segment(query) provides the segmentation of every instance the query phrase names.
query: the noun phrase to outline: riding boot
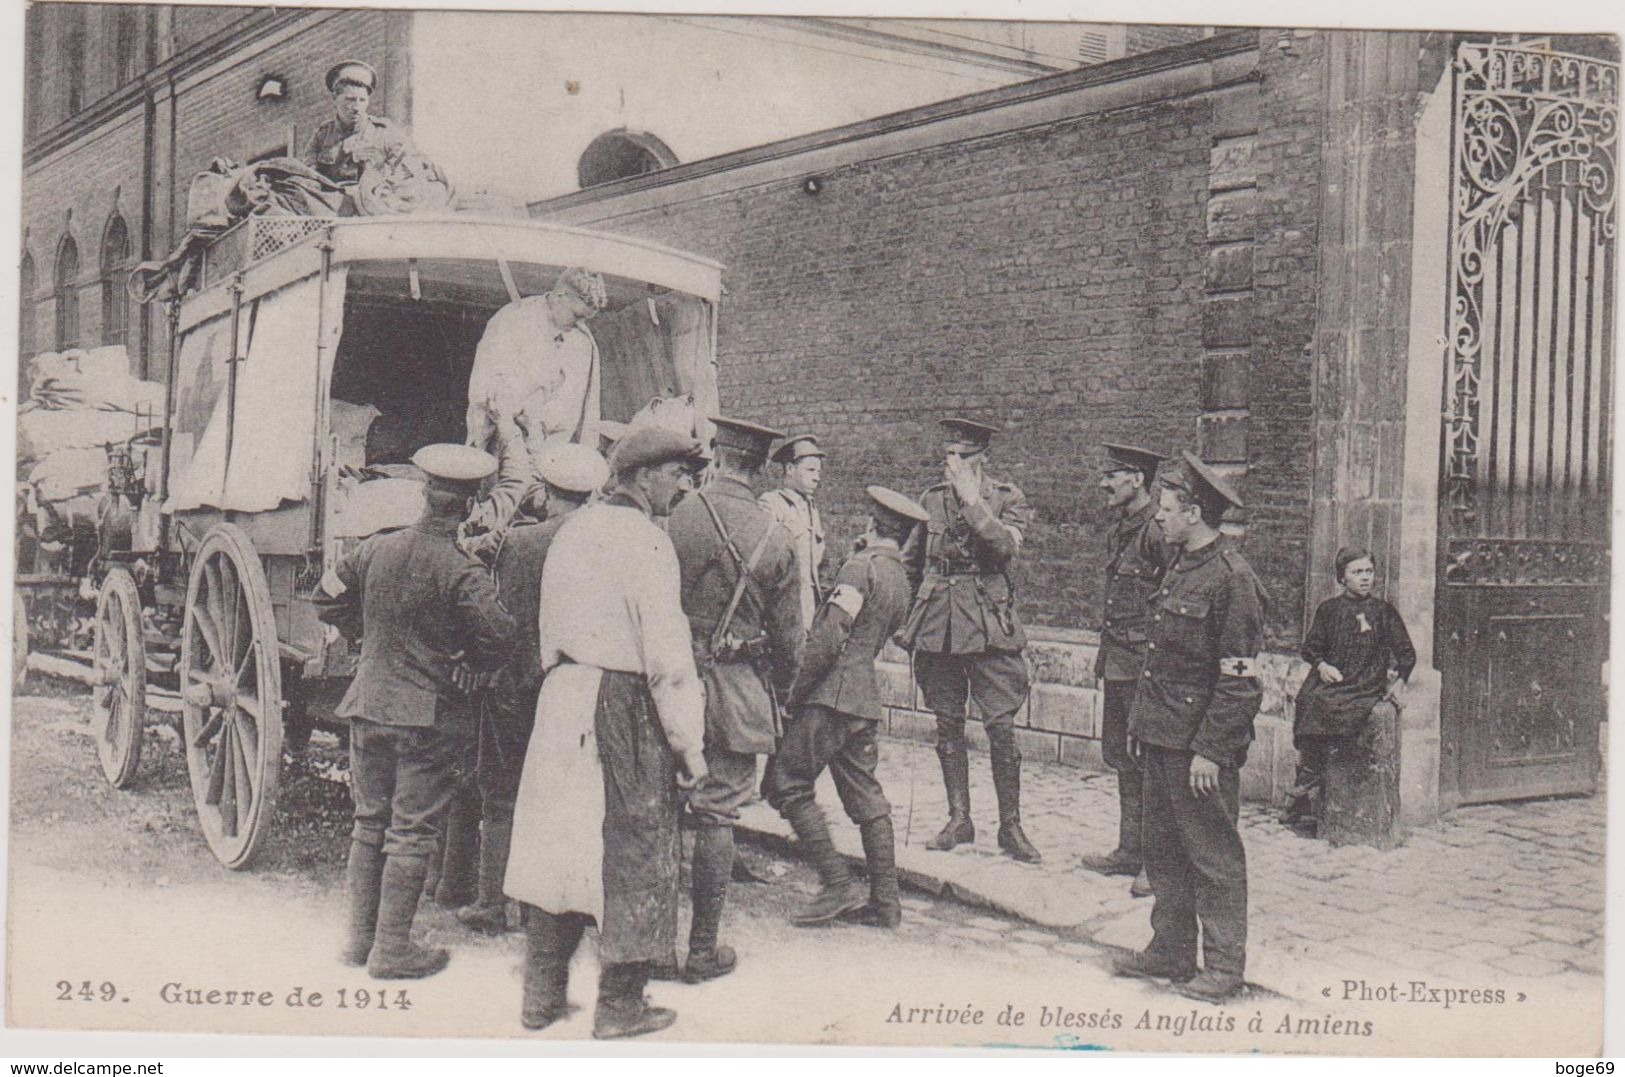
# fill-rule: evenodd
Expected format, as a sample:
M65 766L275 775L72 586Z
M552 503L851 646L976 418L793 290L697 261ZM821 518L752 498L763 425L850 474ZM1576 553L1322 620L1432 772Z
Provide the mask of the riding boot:
M731 948L717 943L721 919L725 905L734 854L733 829L728 826L700 826L696 831L691 867L692 920L687 958L683 973L685 982L696 983L726 975L735 968L738 959Z
M367 963L368 974L378 979L415 979L433 975L447 966L450 955L446 949L420 947L412 940L411 931L428 868L428 857L393 855L387 857L383 872L375 941Z
M895 859L895 841L892 821L889 815L860 824L860 832L866 860L870 891L870 900L863 913L864 922L888 929L899 927L901 920L900 896Z
M1000 820L998 843L1001 849L1020 862L1037 863L1043 858L1023 832L1020 817L1020 778L1021 756L1015 742L1014 730L1007 727L993 727L988 729L992 768Z
M527 943L523 977L522 1025L529 1030L541 1030L566 1016L570 1009L567 1000L569 962L583 934L586 919L576 914L553 914L533 906L526 906L523 915Z
M975 833L970 813L969 769L966 747L963 739L945 740L939 737L937 749L947 795L950 816L945 826L938 835L926 843L926 849L938 851L951 850L957 845L974 842Z
M442 839L443 860L434 896L438 904L445 908L460 908L474 902L477 892L477 874L480 857L480 809L477 791L470 785L457 790L448 809Z
M866 901L862 886L853 877L846 860L834 847L823 812L815 801L807 800L793 805L783 812L796 834L803 858L816 869L820 880L820 891L791 919L797 926L811 926L831 922L843 914L863 907Z
M478 897L474 903L458 911L457 918L465 926L485 934L500 935L507 931L507 901L503 891L503 886L512 833L512 818L488 818L484 821L479 844Z
M346 886L348 893L348 912L347 939L340 958L343 964L353 967L365 966L373 946L381 893L382 879L386 859L381 847L352 839L346 869Z
M669 1027L676 1019L676 1012L670 1009L651 1006L643 993L649 977L645 963L607 964L602 968L593 1035L595 1039L618 1039L639 1036Z

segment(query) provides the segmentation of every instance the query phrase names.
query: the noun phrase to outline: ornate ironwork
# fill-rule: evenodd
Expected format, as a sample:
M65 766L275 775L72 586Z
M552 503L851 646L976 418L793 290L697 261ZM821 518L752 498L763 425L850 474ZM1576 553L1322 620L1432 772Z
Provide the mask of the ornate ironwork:
M1446 551L1445 582L1452 584L1573 584L1606 586L1609 580L1610 550L1605 544L1507 539L1470 539L1452 541Z
M1485 331L1496 312L1487 310L1484 285L1487 264L1509 223L1517 223L1536 183L1564 182L1572 189L1597 241L1611 246L1614 237L1619 70L1616 65L1593 58L1502 44L1466 43L1459 47L1454 67L1453 228L1450 269L1445 481L1449 507L1459 522L1473 521L1480 448L1480 389Z

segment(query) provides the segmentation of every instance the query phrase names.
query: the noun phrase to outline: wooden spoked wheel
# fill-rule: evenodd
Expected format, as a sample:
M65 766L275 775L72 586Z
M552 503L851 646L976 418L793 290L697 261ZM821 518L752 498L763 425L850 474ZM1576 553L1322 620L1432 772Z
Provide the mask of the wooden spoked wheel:
M146 660L139 593L131 573L121 566L110 570L100 588L94 625L92 711L92 738L104 776L115 788L124 789L133 784L140 761L146 714Z
M204 835L215 857L229 869L248 867L273 819L281 758L282 724L280 649L265 573L250 540L238 526L222 523L209 531L194 557L187 592L180 661L184 747L193 793Z

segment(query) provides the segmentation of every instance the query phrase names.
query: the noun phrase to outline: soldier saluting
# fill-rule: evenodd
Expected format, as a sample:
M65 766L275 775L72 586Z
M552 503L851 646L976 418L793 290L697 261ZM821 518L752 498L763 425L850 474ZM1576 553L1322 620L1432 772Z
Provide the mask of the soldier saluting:
M1142 780L1139 762L1128 749L1128 723L1131 705L1143 668L1150 615L1146 605L1174 554L1154 519L1157 507L1149 494L1163 455L1129 445L1105 444L1107 458L1099 484L1116 519L1106 539L1107 560L1100 646L1093 678L1103 686L1102 749L1104 760L1117 774L1120 812L1118 845L1109 854L1082 857L1083 867L1105 874L1137 876L1130 891L1137 897L1151 893L1144 874L1141 836Z
M989 739L1000 822L999 847L1018 860L1037 863L1042 857L1023 832L1020 820L1020 757L1012 720L1029 693L1030 681L1022 652L1027 641L1014 605L1014 591L1007 571L1019 551L1032 516L1019 487L987 478L982 469L994 428L964 418L944 418L945 481L927 490L920 500L930 515L926 528L916 530L904 555L917 596L899 642L913 651L914 675L937 722L937 746L951 813L947 824L926 848L944 851L975 840L970 811L968 760L964 731L967 701L975 701Z
M901 920L891 808L875 775L878 759L876 728L883 715L875 672L875 657L901 626L910 608L910 593L900 547L916 526L930 519L924 508L905 496L877 485L866 489L873 508L864 545L841 567L834 590L818 609L792 694L792 712L780 750L769 762L762 787L767 800L793 827L803 854L818 871L822 889L794 919L800 925L822 924L852 912L875 927L896 928ZM859 826L868 869L869 901L831 841L825 817L815 799L815 782L827 766L848 817Z
M1262 630L1264 591L1252 568L1218 531L1224 511L1243 504L1224 479L1187 450L1185 474L1164 477L1155 520L1180 551L1151 599L1146 658L1130 714L1129 734L1142 753L1145 805L1143 832L1145 861L1154 893L1150 946L1113 962L1116 975L1175 980L1187 997L1218 1003L1235 995L1243 986L1247 929L1247 882L1245 854L1238 830L1239 780L1262 696L1255 668ZM1204 968L1196 976L1199 927Z
M705 689L705 758L709 775L688 794L688 813L696 832L691 873L693 916L683 979L698 982L731 973L737 960L733 949L716 941L734 860L733 827L756 786L756 756L773 754L781 728L778 701L789 697L805 632L801 616L800 575L790 533L759 504L751 485L760 475L777 432L739 419L716 418L714 475L706 487L681 501L671 513L668 531L680 565L683 609L688 616L696 660ZM656 976L673 975L668 967Z

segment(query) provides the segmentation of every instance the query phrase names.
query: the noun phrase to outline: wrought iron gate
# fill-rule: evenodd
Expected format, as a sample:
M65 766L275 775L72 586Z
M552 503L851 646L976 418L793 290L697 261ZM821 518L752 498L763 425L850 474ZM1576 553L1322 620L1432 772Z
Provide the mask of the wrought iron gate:
M1600 764L1598 734L1605 707L1602 672L1606 655L1613 408L1615 210L1619 69L1610 62L1523 45L1463 43L1454 62L1448 336L1440 518L1437 659L1443 675L1441 793L1447 804L1594 791Z

